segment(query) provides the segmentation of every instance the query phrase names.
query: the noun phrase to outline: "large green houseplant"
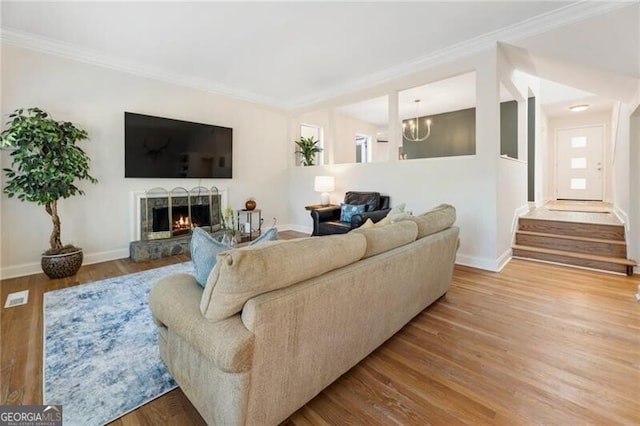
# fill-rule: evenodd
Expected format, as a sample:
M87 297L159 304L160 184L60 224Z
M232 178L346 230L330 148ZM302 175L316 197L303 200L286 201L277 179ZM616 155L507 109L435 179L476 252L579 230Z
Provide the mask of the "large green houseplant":
M82 250L75 247L63 245L61 241L61 224L58 212L58 200L85 193L75 183L84 179L96 184L96 179L89 174L90 157L75 143L89 138L87 132L71 123L52 119L48 113L38 108L16 109L9 117L6 128L0 135L0 147L10 150L11 168L5 168L6 181L3 190L10 198L15 196L22 201L27 201L42 205L51 217L53 228L49 241L51 247L42 256L42 266L44 271L50 278L59 278L75 274L82 263Z
M323 150L319 145L319 141L311 137L306 138L302 137L298 140L294 141L294 142L298 148L295 153L301 155L301 164L304 166L313 166L315 161L315 155Z

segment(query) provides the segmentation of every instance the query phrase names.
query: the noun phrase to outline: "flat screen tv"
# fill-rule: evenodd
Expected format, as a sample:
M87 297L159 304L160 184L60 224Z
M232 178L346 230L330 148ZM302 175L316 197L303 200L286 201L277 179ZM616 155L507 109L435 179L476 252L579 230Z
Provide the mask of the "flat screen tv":
M218 126L177 120L133 113L125 111L125 178L232 178L232 129Z

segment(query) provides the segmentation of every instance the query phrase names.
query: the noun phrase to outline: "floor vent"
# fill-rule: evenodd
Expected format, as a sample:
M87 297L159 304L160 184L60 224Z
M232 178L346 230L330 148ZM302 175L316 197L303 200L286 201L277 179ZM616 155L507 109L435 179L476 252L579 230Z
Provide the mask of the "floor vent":
M4 308L14 307L26 304L28 301L29 290L25 290L19 292L11 293L8 295L5 303Z

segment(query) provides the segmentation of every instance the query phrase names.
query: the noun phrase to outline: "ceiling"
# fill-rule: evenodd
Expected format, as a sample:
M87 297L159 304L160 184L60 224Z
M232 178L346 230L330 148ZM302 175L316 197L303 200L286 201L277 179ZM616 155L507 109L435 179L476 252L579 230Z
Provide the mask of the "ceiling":
M470 50L487 47L497 40L531 34L536 24L545 21L547 29L557 14L565 21L585 11L585 2L567 1L533 1L381 2L153 2L149 1L77 2L5 1L1 2L3 41L30 46L45 46L47 51L111 67L285 108L306 105L418 69L457 48Z
M492 46L496 42L534 34L542 27L548 28L601 11L605 2L549 1L340 2L336 1L316 2L110 1L3 1L0 5L3 41L121 70L287 109L308 105L425 68L447 58L447 52L471 51ZM475 73L471 72L399 92L399 112L402 120L416 116L415 98L421 100L417 110L421 116L473 107L475 103ZM613 110L613 101L541 78L540 102L548 118L557 118L571 114L567 106L578 103L589 103L589 112ZM337 108L341 112L386 128L388 119L388 98L384 96ZM514 99L503 87L500 96L502 101Z

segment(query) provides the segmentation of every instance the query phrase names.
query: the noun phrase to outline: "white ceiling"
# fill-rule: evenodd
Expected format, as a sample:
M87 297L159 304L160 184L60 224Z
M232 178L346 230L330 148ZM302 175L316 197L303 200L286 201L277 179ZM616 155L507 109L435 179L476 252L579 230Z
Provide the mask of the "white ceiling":
M0 7L3 41L135 73L284 108L293 108L343 94L426 67L447 57L447 53L483 48L500 41L537 33L539 27L549 28L621 5L613 2L547 1L342 2L336 1L314 2L112 1L2 1ZM416 115L415 99L420 99L419 115L427 115L473 107L476 103L475 76L473 72L399 92L399 110L402 120ZM547 116L553 118L570 114L568 105L588 102L592 111L611 111L614 103L606 98L541 79L540 103ZM338 108L339 112L385 127L388 120L388 100L385 96ZM501 101L513 99L506 90L501 90Z
M536 23L546 19L548 25L556 14L566 21L584 12L585 3L573 1L417 2L158 2L147 1L81 2L21 2L1 1L3 41L32 46L46 46L51 51L118 68L282 107L295 107L359 88L364 84L391 78L415 69L448 51L462 47L483 47L503 37L535 32Z

